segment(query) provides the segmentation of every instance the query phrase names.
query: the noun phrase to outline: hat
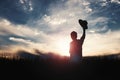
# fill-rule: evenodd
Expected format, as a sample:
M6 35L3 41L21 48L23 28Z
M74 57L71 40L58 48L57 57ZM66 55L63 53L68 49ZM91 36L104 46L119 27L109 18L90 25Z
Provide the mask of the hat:
M85 20L79 19L79 23L81 26L82 27L85 29L88 29L88 25L87 27L88 22Z

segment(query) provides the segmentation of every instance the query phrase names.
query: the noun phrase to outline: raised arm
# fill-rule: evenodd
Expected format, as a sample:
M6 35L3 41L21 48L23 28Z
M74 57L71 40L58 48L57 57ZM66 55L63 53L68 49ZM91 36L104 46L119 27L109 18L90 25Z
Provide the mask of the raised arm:
M86 29L83 28L83 33L81 38L83 38L84 39L86 35Z
M83 20L79 19L79 23L81 26L83 30L83 33L80 39L81 43L83 44L86 34L86 29L88 29L87 23L88 24L86 20Z
M86 29L83 28L83 33L80 39L81 43L83 44L86 34Z

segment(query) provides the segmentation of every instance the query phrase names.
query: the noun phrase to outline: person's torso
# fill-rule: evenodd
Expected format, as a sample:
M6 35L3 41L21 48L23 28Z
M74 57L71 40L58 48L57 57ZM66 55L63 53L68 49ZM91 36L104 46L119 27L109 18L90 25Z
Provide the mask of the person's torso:
M70 45L71 49L71 54L77 55L81 55L82 53L82 44L80 40L74 40L76 41L72 41Z

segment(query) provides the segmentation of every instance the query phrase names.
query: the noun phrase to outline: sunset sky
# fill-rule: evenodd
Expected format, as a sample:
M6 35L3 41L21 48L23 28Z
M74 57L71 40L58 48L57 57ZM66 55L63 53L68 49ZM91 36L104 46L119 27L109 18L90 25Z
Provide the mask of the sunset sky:
M88 29L86 32L86 37L85 41L83 45L83 56L103 55L108 54L113 54L120 53L120 49L119 44L120 46L120 0L1 0L0 3L0 51L10 51L12 52L23 49L24 50L31 51L31 53L35 49L45 52L53 52L57 54L64 55L69 55L69 44L71 40L70 35L71 31L75 31L78 32L78 38L80 38L82 34L82 29L78 22L78 19L88 20Z

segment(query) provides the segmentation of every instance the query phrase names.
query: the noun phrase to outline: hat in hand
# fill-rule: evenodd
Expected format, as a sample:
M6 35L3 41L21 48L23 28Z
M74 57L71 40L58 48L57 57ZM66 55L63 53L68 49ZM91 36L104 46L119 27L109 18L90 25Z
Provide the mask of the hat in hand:
M85 29L88 29L88 25L87 27L88 22L85 20L79 19L79 23L81 26L82 27Z

